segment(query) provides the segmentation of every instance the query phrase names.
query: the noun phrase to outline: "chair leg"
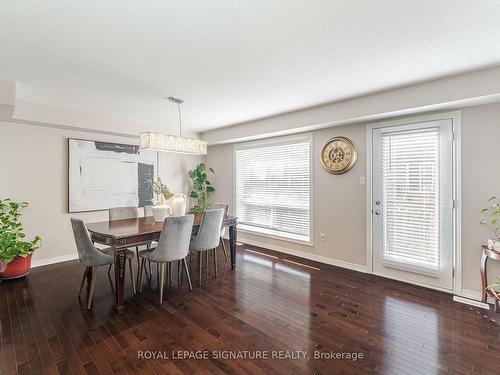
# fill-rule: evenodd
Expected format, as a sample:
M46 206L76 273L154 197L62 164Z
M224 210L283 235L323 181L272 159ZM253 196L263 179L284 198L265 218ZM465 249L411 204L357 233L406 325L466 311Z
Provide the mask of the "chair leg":
M179 260L177 261L178 279L178 288L179 292L181 291L182 273L182 269L181 260Z
M108 270L108 275L110 275L111 267L112 269L112 264L110 264Z
M224 255L226 262L228 259L228 257L226 249L225 244L223 237L220 237L220 240L221 242Z
M206 262L205 266L208 270L209 264L209 251L207 251L205 252L206 256Z
M158 263L156 263L156 267L157 279L157 286L159 286L160 280L160 264Z
M152 270L151 261L148 261L149 275L150 280L152 280Z
M184 267L186 272L189 285L190 289L191 292L193 289L192 285L189 271L186 259L184 257L183 261Z
M133 290L133 294L136 295L136 281L134 276L133 273L132 259L129 259L129 264L130 276L132 284Z
M163 294L165 274L165 263L161 263L160 266L160 304L162 304L163 300Z
M91 281L90 290L88 298L87 309L89 309L90 310L93 298L94 291L95 287L95 283L97 271L97 267L92 267L92 277Z
M139 286L138 284L139 293L143 292L142 291L143 285L142 278L143 280L143 273L145 265L145 263L146 259L142 259L141 264L139 271Z
M140 267L140 263L139 252L139 247L137 246L134 248L136 249L136 253L138 268Z
M168 264L168 286L171 287L172 283L172 264L170 261Z
M202 282L202 263L203 255L201 251L199 251L199 286L201 286Z
M217 249L215 247L213 250L214 265L215 271L215 278L217 278L217 258L216 253Z
M81 285L79 291L78 298L80 298L81 294L82 291L85 283L85 280L87 276L88 271L88 267L85 268L85 269L81 283Z

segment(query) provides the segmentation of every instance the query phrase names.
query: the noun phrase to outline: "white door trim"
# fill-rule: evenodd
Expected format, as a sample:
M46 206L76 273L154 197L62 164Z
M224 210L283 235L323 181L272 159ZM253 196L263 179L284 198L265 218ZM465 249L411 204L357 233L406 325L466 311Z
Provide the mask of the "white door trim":
M453 148L453 197L455 204L453 215L453 268L454 272L452 293L460 295L462 292L461 239L461 111L454 111L429 115L368 124L366 128L366 203L367 247L367 262L366 273L373 273L373 236L372 221L373 217L372 212L373 207L372 200L372 170L373 130L379 128L394 126L405 125L416 123L448 119L452 119L454 137Z

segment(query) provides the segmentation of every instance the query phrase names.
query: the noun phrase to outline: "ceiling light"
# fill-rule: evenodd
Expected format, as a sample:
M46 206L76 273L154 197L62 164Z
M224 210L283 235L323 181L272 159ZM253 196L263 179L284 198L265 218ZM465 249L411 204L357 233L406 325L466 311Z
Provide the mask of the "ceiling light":
M194 155L207 155L207 142L202 140L185 137L182 137L182 125L180 105L184 100L172 97L169 97L168 100L173 103L177 104L178 108L179 122L179 136L177 136L155 132L145 132L140 134L140 149L154 150L156 151L180 153Z

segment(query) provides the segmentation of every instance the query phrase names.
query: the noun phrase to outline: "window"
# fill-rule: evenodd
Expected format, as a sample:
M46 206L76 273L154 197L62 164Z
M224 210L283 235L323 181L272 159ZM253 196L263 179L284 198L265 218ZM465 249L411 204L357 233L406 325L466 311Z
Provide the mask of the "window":
M235 146L235 198L236 214L243 230L248 230L263 234L301 242L310 243L311 221L311 143L310 136L303 136Z

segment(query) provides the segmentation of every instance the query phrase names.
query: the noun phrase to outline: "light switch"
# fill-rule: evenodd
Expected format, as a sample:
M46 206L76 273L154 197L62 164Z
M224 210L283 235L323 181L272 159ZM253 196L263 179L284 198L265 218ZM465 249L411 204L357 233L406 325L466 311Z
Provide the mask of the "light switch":
M326 234L324 232L320 232L320 239L321 241L325 241L326 239Z

